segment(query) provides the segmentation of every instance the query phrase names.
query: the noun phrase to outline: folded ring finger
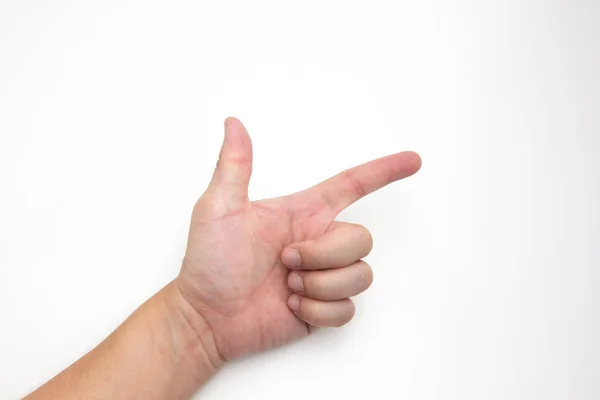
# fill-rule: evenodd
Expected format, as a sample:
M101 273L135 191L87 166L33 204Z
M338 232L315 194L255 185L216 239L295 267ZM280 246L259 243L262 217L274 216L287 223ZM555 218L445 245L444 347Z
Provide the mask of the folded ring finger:
M288 279L288 286L295 292L311 298L328 301L345 299L359 294L366 290L371 284L373 279L373 273L371 267L364 261L360 260L346 267L325 270L307 271L294 271L289 274Z

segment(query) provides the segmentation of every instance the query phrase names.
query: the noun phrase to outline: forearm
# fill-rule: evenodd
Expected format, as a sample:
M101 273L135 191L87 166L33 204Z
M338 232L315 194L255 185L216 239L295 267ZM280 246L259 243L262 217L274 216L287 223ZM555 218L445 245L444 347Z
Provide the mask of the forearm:
M215 347L211 331L181 295L175 283L171 282L142 305L112 334L88 354L26 398L26 400L47 399L117 399L121 400L138 399L156 400L169 399L187 399L215 374L222 362Z

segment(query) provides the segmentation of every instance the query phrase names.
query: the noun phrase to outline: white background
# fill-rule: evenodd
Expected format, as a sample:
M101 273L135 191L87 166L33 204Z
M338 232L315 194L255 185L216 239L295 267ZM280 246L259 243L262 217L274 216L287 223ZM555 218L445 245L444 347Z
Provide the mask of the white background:
M222 137L222 119L233 114L246 123L255 144L255 166L250 196L256 200L302 189L350 166L399 150L416 150L423 156L423 169L417 176L383 189L346 210L340 218L366 225L372 231L376 245L368 260L375 270L373 289L358 298L356 321L339 330L326 330L292 345L231 364L197 395L209 399L596 399L600 397L600 176L600 2L595 0L425 1L34 1L0 0L0 399L14 399L32 390L96 345L142 302L176 275L182 258L191 207L210 179Z

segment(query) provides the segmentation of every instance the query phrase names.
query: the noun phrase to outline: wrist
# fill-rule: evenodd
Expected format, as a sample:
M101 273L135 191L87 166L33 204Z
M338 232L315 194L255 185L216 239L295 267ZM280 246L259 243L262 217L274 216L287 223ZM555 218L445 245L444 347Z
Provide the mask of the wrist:
M169 315L169 321L178 339L179 346L184 358L184 362L188 364L200 386L213 376L217 371L223 367L225 361L220 355L217 348L212 330L203 317L197 310L193 308L182 294L176 279L167 285L164 289L165 303L167 307Z

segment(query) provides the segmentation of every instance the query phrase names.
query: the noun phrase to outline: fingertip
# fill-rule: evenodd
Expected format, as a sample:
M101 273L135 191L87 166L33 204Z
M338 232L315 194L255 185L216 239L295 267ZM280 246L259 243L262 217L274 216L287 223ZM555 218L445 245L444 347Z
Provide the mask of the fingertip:
M290 248L286 248L282 253L281 258L284 265L290 268L299 268L301 265L301 259L299 251L296 249Z
M234 142L238 142L235 147L240 149L240 146L245 147L249 145L251 149L251 139L244 124L238 119L230 116L225 119L224 124L224 129L226 138L229 137L229 140L234 140Z
M225 118L224 123L225 127L226 127L231 123L241 123L238 119L232 116L228 116L230 117Z
M298 274L294 272L293 272L289 274L288 279L288 286L295 292L299 293L303 292L303 284L302 277Z
M294 294L288 298L287 304L290 309L295 312L299 311L300 307L300 298L298 295Z
M409 151L405 153L407 153L409 160L409 164L414 173L418 172L422 166L422 160L421 156L417 153L413 151Z
M418 172L422 164L421 156L417 153L412 151L405 151L393 155L389 158L391 171L389 181L386 183L391 183L411 176Z

